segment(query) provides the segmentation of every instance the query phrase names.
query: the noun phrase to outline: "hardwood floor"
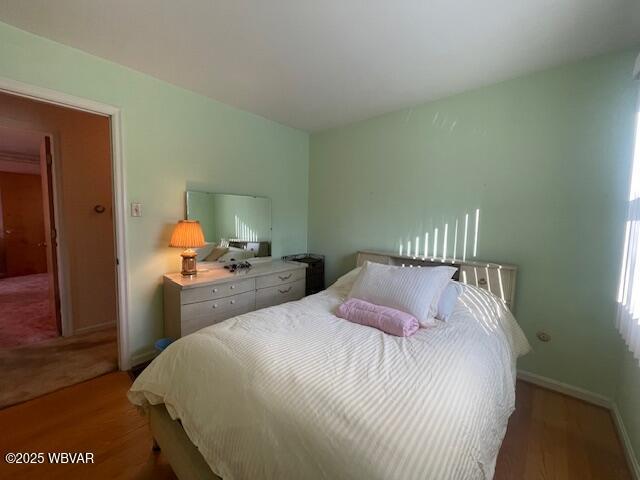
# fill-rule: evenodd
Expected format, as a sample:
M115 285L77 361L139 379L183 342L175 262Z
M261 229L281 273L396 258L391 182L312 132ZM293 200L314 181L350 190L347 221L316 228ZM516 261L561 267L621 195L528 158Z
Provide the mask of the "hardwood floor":
M518 380L516 394L516 410L510 419L508 429L497 462L495 480L523 479L558 480L570 479L583 480L632 480L620 442L610 414L606 409Z
M176 478L170 467L163 459L161 455L151 452L151 439L146 420L126 398L125 394L132 381L126 372L117 372L102 376L0 411L0 451L3 457L8 452L81 452L94 452L95 464L79 465L9 465L0 458L0 479L132 479L140 480L153 479L163 480Z
M7 452L49 452L53 451L94 452L95 465L9 465L0 459L0 479L70 479L74 478L103 479L175 479L174 474L161 455L151 451L151 438L146 421L127 400L125 394L132 381L126 373L119 372L106 375L0 411L0 450L3 456ZM499 456L495 480L565 480L600 480L631 479L610 415L605 409L519 381L517 387L517 407L510 421L508 431Z

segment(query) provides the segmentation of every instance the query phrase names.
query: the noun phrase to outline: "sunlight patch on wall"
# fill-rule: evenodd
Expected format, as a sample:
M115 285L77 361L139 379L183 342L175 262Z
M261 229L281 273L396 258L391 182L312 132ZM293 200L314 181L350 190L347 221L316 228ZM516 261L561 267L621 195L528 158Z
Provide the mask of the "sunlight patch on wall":
M429 241L429 233L427 232L426 231L425 236L424 252L423 256L424 258L428 257Z
M443 244L443 249L442 260L444 263L447 259L447 255L448 237L448 225L449 224L445 223L444 233Z
M438 229L437 226L434 230L434 240L433 253L432 257L435 258L437 257L438 245Z
M465 215L464 240L463 245L463 252L462 261L466 261L467 244L468 232L469 215L467 212Z
M455 260L457 257L457 253L458 233L458 219L456 219L455 222L454 234L453 253L453 259Z
M413 233L399 239L397 246L398 255L418 259L428 259L432 261L438 260L444 263L448 262L465 261L470 257L475 259L478 255L480 231L480 209L478 208L471 212L466 212L459 217L443 219L439 225L423 230L425 234L421 233L422 228L414 229ZM424 234L424 243L420 241ZM430 220L427 225L435 223Z
M477 257L478 240L479 234L479 220L480 210L478 207L475 212L475 233L474 238L473 257Z

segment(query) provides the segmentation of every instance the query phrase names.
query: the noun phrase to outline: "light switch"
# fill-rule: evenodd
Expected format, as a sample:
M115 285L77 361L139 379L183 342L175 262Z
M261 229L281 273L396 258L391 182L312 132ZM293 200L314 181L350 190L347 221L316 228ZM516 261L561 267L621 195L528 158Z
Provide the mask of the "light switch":
M142 203L132 202L131 205L131 216L134 217L141 217L142 215Z

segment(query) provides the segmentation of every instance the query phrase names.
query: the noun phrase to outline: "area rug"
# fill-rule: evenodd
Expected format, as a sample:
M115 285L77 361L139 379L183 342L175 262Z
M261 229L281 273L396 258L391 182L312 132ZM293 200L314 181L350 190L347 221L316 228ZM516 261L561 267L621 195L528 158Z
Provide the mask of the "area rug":
M5 349L0 349L0 408L25 401L50 392L117 370L117 344L115 327L72 337L60 337L34 344Z
M58 336L56 321L50 310L49 297L49 284L48 273L19 276L0 279L0 348L8 348L40 342Z

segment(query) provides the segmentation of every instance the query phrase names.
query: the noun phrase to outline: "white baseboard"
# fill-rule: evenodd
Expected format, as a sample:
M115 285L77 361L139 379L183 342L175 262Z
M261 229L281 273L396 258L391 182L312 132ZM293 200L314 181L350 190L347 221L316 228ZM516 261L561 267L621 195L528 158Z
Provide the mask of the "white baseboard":
M595 393L585 389L561 382L536 374L518 369L517 376L520 379L539 386L580 399L587 402L609 409L611 409L614 403L611 398Z
M617 405L614 403L611 409L611 413L624 449L627 460L631 473L635 480L640 480L640 464L635 454L632 444L625 427Z
M157 351L154 349L150 349L131 356L131 360L130 364L131 368L152 360L157 355Z
M640 480L640 465L637 458L616 403L613 399L581 388L526 371L518 370L517 377L522 380L593 404L606 408L610 411L616 428L621 441L630 471L635 480Z
M117 323L113 322L106 322L104 323L98 324L80 328L72 330L72 336L77 335L98 331L103 329L115 327Z

